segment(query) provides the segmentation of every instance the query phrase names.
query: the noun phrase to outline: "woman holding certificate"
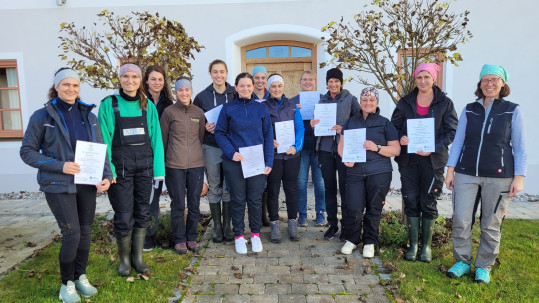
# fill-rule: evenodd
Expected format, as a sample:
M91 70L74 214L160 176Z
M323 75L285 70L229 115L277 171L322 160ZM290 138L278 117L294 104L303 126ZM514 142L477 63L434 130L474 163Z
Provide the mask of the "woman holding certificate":
M141 69L132 62L121 65L118 76L120 85L119 95L111 95L102 100L99 110L99 120L104 142L108 145L108 153L114 178L108 192L110 202L114 210L114 231L117 241L120 264L118 272L122 276L130 276L132 264L138 273L146 273L150 268L142 261L142 254L146 231L150 223L149 209L153 190L153 180L162 181L165 175L164 162L164 154L157 109L153 103L148 101L143 91Z
M480 223L481 233L475 261L475 281L479 283L489 283L491 270L499 253L501 234L501 225L511 199L523 189L523 178L526 174L527 158L525 142L524 117L519 105L503 99L511 92L507 84L508 74L501 65L483 65L475 93L478 99L466 105L462 113L450 154L445 185L453 191L453 225L452 232L453 254L456 262L446 274L453 279L471 272L472 254L472 228L479 200L481 200L481 212Z
M204 111L191 102L192 90L192 84L189 78L181 77L174 83L178 101L165 110L160 120L163 143L165 151L165 161L166 185L171 198L171 222L176 254L185 254L188 249L194 252L198 252L200 247L197 241L197 226L200 219L200 199L204 178L204 164L202 150L202 143L204 139L205 127ZM187 197L187 220L184 219L186 195Z
M380 217L390 185L392 177L392 167L390 158L396 156L400 153L400 145L398 141L398 134L393 124L386 118L381 116L378 106L379 100L379 92L374 88L370 87L362 90L360 97L361 112L353 116L346 121L343 126L343 136L339 142L338 148L339 154L347 167L346 178L346 193L347 209L343 215L345 224L343 228L345 232L343 236L346 241L341 250L342 254L350 254L363 241L363 258L374 258L374 244L378 243ZM361 151L365 154L360 155Z
M319 104L336 104L335 116L336 124L332 127L328 126L330 131L335 131L333 135L316 135L322 127L316 125L320 123L320 119L316 119L311 120L311 125L314 129L315 141L315 149L318 153L318 158L325 187L325 198L327 215L327 219L329 226L323 237L327 240L331 240L339 232L337 213L338 206L337 201L337 188L339 189L341 200L341 212L343 215L346 211L346 197L345 190L346 168L342 162L342 158L338 154L337 149L342 126L349 118L359 112L360 108L357 98L351 94L348 90L342 88L343 82L343 72L336 68L333 68L327 71L326 80L328 91L320 100ZM341 220L341 228L345 225L344 220ZM341 230L341 239L343 234Z
M59 297L63 302L81 302L77 290L86 298L97 294L97 289L90 284L86 276L86 271L91 239L90 235L96 207L96 190L104 191L108 189L112 178L109 161L105 159L102 181L95 185L74 184L74 175L81 172L80 165L74 162L77 140L102 143L101 132L95 115L90 112L96 106L82 103L79 98L80 84L79 77L75 71L69 68L62 68L54 75L54 84L49 91L49 100L44 107L36 111L30 118L20 150L20 156L25 163L38 169L37 177L40 188L45 194L46 200L56 219L62 234L62 243L59 257L61 282Z
M414 262L417 258L419 232L421 220L422 238L422 246L420 256L420 260L424 262L432 262L431 247L434 223L438 215L437 206L437 199L442 192L444 168L448 158L448 147L452 142L455 135L458 120L452 101L434 84L440 67L434 63L423 63L418 65L413 74L416 84L416 88L398 102L391 119L399 134L401 149L401 154L394 159L398 164L401 177L403 202L407 223L410 249L405 254L404 259ZM418 149L416 142L423 142L428 150ZM427 127L421 126L422 124L431 126Z
M271 224L271 241L275 243L280 243L281 239L279 223L279 193L282 181L286 198L286 202L288 219L288 230L289 236L292 241L299 241L297 216L298 210L297 182L300 163L300 152L303 146L304 130L303 122L300 112L295 103L286 98L283 93L284 89L284 81L281 75L277 74L273 74L268 79L268 86L271 96L262 103L267 106L273 126L273 130L275 137L274 144L275 150L273 166L267 180L267 200L269 217Z
M245 208L247 203L249 218L249 227L251 231L252 252L261 252L263 248L259 233L262 225L261 220L262 205L261 198L265 186L266 176L270 173L274 157L274 146L272 124L267 107L251 98L254 90L254 78L248 73L240 73L235 80L236 98L232 101L223 105L215 129L215 138L223 153L223 166L225 177L229 182L231 201L231 210L236 252L240 254L247 254L246 240L244 238L244 225Z

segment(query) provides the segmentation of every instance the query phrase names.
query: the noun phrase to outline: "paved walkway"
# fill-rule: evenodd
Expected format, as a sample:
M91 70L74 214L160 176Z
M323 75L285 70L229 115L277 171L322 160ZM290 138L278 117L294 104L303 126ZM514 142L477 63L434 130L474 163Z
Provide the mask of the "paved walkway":
M301 241L291 242L287 240L286 222L280 222L284 243L278 244L269 243L269 228L264 228L261 234L265 250L259 254L252 254L241 256L235 253L233 244L215 244L210 242L204 254L197 274L192 279L190 291L192 295L184 298L184 302L214 302L341 302L363 299L367 302L388 302L383 295L384 290L378 283L378 276L371 271L373 263L380 267L379 261L375 258L370 261L363 259L357 250L351 256L345 257L337 253L343 244L337 240L327 241L322 240L324 229L312 226L313 217L309 217L310 226L300 228ZM0 200L0 277L11 269L51 243L60 233L54 218L45 200ZM507 213L507 218L539 219L539 203L529 202L512 202ZM107 197L98 197L97 202L97 214L111 214L112 210ZM397 196L388 196L385 211L401 209L401 198ZM451 200L440 200L438 206L440 215L452 216ZM164 211L168 210L170 200L164 195L161 199L161 207ZM313 189L309 188L309 210L314 210ZM208 214L209 208L206 199L201 199L201 211Z

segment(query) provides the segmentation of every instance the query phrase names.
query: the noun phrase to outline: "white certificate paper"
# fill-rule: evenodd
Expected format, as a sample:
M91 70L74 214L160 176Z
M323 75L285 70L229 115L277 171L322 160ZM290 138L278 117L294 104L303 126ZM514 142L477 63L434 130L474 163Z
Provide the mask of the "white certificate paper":
M265 170L265 163L264 159L263 144L256 145L247 147L239 148L239 152L243 157L243 161L241 161L241 165L244 178L247 178L258 175L263 174Z
M344 130L344 134L343 155L342 162L366 162L366 150L363 146L366 140L366 128L356 129Z
M422 118L418 119L407 119L407 133L409 141L408 146L408 153L415 153L420 150L424 152L435 152L435 145L434 118Z
M315 104L318 104L320 100L320 93L317 91L305 91L299 93L300 103L301 107L300 112L303 120L312 120L314 117L314 112Z
M275 123L276 141L280 144L277 148L277 153L283 153L287 151L291 147L295 144L295 135L294 120L287 120L289 121L277 122Z
M332 127L336 125L336 121L337 103L324 103L320 104L316 104L314 112L314 119L318 119L321 121L315 125L314 130L314 136L333 136L336 134L336 130L331 130Z
M213 123L217 124L217 121L221 110L223 106L224 105L220 105L210 110L205 113L204 114L208 123Z
M103 171L107 149L107 145L98 143L77 140L74 162L80 166L81 172L74 175L74 184L82 184L95 185L102 181L103 177Z

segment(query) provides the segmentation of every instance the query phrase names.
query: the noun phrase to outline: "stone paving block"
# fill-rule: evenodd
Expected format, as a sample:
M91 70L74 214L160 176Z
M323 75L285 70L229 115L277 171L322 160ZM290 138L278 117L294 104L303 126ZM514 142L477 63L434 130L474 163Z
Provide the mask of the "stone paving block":
M265 294L278 294L276 295L283 294L290 294L291 292L291 285L289 284L266 284L265 287Z
M202 265L217 266L224 266L229 265L229 266L233 264L234 258L230 257L225 257L223 258L210 258L207 260L201 260L200 264Z
M222 297L219 295L199 295L197 296L196 297L196 303L218 303L222 302ZM184 302L186 301L182 301L182 303ZM192 295L191 297L193 297Z
M268 257L275 257L279 258L283 257L287 257L290 255L290 251L287 249L275 249L273 250L269 250L268 253Z
M371 290L372 294L377 295L381 295L385 294L385 288L382 286L378 284L372 284L374 285L369 285L371 286Z
M294 266L291 266L290 268L291 274L313 274L314 272L314 266L308 265L299 265Z
M227 283L229 275L219 275L214 274L210 275L206 275L200 276L203 281L209 283ZM194 276L197 277L197 275Z
M315 273L320 274L333 274L337 273L337 271L336 266L319 265L315 265L314 268Z
M263 295L251 295L250 298L250 303L278 303L278 295L269 295L265 294Z
M278 283L280 275L272 274L254 274L254 278L253 283L256 284Z
M308 258L303 258L302 261L304 265L308 265L312 266L319 265L324 265L324 261L321 257L314 254L312 257Z
M298 265L300 262L300 257L298 256L290 256L286 257L283 257L279 258L279 265L287 265L285 266Z
M218 283L220 284L215 284L214 289L214 294L218 295L225 294L238 294L239 289L239 285L235 284L224 284Z
M292 302L297 303L305 303L306 301L306 299L304 295L300 295L292 294L286 295L280 294L279 297L279 303L288 303Z
M292 293L295 294L301 294L305 295L310 294L316 294L318 291L318 286L315 284L303 284L293 283L292 286Z
M367 294L368 295L372 293L371 287L366 284L345 283L344 283L344 286L347 293L351 293L361 295Z
M379 282L379 277L375 275L364 275L366 276L359 274L361 275L354 275L354 279L357 285L358 284L378 284Z
M255 266L256 264L257 258L234 258L232 264L236 266Z
M212 275L216 275L218 270L219 269L214 266L199 266L197 269L199 273L207 276Z
M194 295L190 295L192 296L184 296L184 297L181 302L184 303L191 303L195 302L196 296Z
M237 284L253 284L254 278L254 274L242 274L238 275L232 274L230 275L228 275L228 283Z
M303 275L304 283L316 283L314 284L323 283L329 283L328 275L326 274L309 274L307 275Z
M204 284L197 285L191 284L189 287L189 289L191 289L192 294L202 294L200 293L208 294L212 292L212 285L209 283L202 283Z
M263 284L241 284L239 290L239 294L250 294L248 295L257 294L264 294L265 290L265 285Z
M343 303L358 302L362 302L358 299L365 299L365 297L363 297L355 295L336 295L335 298L335 303Z
M355 284L354 275L340 275L328 274L329 283L337 284L341 284L348 283Z
M318 284L319 292L319 293L324 294L328 294L343 293L345 290L343 285L341 284L325 284L321 283L323 284Z
M255 274L255 275L259 274L263 274L267 273L267 266L262 265L260 266L243 266L243 274Z
M267 268L267 272L273 274L290 274L290 266L272 265L268 265Z
M275 257L269 257L265 258L256 258L256 266L274 265L278 265L279 263L279 258Z
M307 295L306 298L306 302L309 303L334 303L334 300L332 296L330 295Z
M221 266L212 266L218 273L220 275L232 274L237 273L242 273L242 267L235 267L232 265L225 265ZM236 268L238 269L235 269Z
M226 295L222 300L221 302L224 303L239 303L237 302L246 303L250 303L250 296L248 295Z
M284 274L279 276L279 283L303 283L303 275L299 274Z

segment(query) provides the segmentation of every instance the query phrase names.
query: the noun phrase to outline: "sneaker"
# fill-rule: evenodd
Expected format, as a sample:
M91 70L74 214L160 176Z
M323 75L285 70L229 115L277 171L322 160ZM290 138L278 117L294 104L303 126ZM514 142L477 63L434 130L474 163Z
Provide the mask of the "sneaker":
M307 221L307 214L299 214L298 221L297 219L298 226L304 227L308 226Z
M326 225L325 217L324 212L317 212L316 214L316 218L315 223L317 227L321 227Z
M481 283L485 283L485 284L490 282L490 275L489 271L482 268L476 268L475 277L475 282L481 284Z
M198 252L200 249L200 248L199 244L195 241L188 241L187 244L187 248L193 252L194 253Z
M156 245L155 246L155 242L153 238L153 237L146 237L145 240L143 248L143 251L150 251L154 249Z
M62 285L60 289L59 298L63 303L69 303L80 302L81 300L78 294L77 293L75 285L72 281L68 281L66 285Z
M253 236L251 239L252 251L258 253L258 252L262 252L263 248L262 243L260 237L256 236Z
M333 239L335 235L337 235L339 230L337 226L329 226L329 227L325 233L324 234L324 239L329 241L329 240Z
M358 246L349 241L345 241L347 242L342 246L341 251L341 253L347 255L351 254L353 250Z
M87 298L95 295L99 292L98 291L95 287L90 284L85 274L84 274L79 277L79 279L75 281L75 286L77 290L81 293L83 297Z
M235 239L235 248L237 253L240 254L246 254L247 252L246 241L243 236L240 237Z
M281 236L280 231L279 220L275 220L277 221L271 221L271 229L270 238L272 243L280 243L281 241Z
M374 256L374 244L365 244L363 248L363 257L366 258L373 258Z
M296 219L289 219L288 222L288 228L289 236L291 241L299 241L298 224Z
M185 242L181 242L183 243L179 243L175 244L174 249L176 253L182 255L187 253L187 246Z
M454 279L459 278L463 275L465 274L469 274L471 270L471 266L461 261L460 261L456 263L447 271L447 276Z

